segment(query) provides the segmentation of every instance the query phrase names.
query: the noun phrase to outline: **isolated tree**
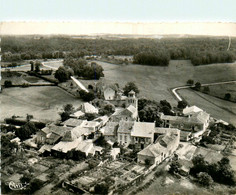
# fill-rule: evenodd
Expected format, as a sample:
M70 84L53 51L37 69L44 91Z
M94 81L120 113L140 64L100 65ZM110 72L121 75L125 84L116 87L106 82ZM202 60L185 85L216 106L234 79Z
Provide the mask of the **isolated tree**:
M59 113L59 114L61 117L61 121L64 121L70 118L70 116L75 110L72 104L67 104L63 106L63 112Z
M65 112L67 112L71 114L74 112L74 108L72 104L67 104L63 106L64 113Z
M194 157L193 156L192 163L193 161L193 166L190 170L190 174L194 175L195 177L198 173L203 172L207 172L208 167L208 163L204 160L204 158L201 154L199 155L198 155Z
M10 140L12 139L7 135L2 135L1 138L1 153L2 157L6 157L11 156L11 155L13 151L13 150L18 148L18 146L16 142L11 142Z
M55 74L55 78L59 80L60 82L64 82L68 80L69 78L69 74L65 67L60 66L56 71Z
M5 88L11 87L12 85L12 81L8 80L5 80L4 83Z
M97 184L94 188L95 195L96 194L108 194L108 190L109 188L108 184L103 183L101 184Z
M123 89L124 91L124 95L128 96L128 93L133 90L137 95L139 93L139 89L138 88L135 84L134 82L128 82Z
M172 175L173 174L179 173L179 170L181 167L180 163L177 161L172 161L170 165L169 171Z
M200 91L201 87L201 83L200 82L196 82L194 88L195 90Z
M21 184L22 183L26 183L24 182L29 183L31 181L32 177L32 175L28 173L29 174L24 174L20 179Z
M33 119L33 115L31 115L27 114L26 119L28 123L31 119Z
M109 115L115 112L115 106L112 104L106 104L106 105L102 107L99 111L99 114L104 115Z
M188 104L187 103L184 99L183 101L178 101L178 103L177 107L181 109L182 109L186 108Z
M20 138L22 140L24 140L30 138L31 135L37 132L38 129L35 127L34 123L30 122L28 122L20 128L15 130L15 132L16 136Z
M210 91L210 90L209 86L204 86L203 91L205 93L209 93Z
M160 112L163 112L165 116L166 115L173 115L175 114L171 111L170 107L169 107L165 105L166 106L161 107Z
M82 99L87 102L91 101L96 98L95 97L95 96L93 92L86 92L85 90L81 90L80 89L79 94L81 98Z
M35 67L35 72L38 72L36 73L40 72L40 70L41 62L37 61L36 60Z
M212 178L208 173L204 172L201 172L197 174L198 181L201 185L206 186L211 186L213 183L213 179Z
M32 61L30 61L31 69L31 71L34 71L34 62Z
M226 93L224 97L225 100L230 100L231 96L231 94L230 93Z
M194 80L190 79L187 81L187 85L193 85L194 84Z
M166 106L170 109L172 109L171 104L166 100L162 100L161 99L160 104L162 107Z

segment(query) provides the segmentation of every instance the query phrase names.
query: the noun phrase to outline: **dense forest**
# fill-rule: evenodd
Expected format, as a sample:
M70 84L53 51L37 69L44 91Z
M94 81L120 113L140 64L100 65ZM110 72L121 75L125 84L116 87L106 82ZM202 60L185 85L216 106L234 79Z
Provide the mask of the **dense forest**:
M194 65L229 62L233 62L236 58L236 38L231 38L231 46L227 52L229 40L228 37L189 37L175 38L165 37L161 39L148 38L130 39L132 38L112 39L98 38L92 39L81 38L75 39L68 36L37 37L33 36L3 36L1 42L2 54L2 60L11 62L16 61L34 59L40 59L63 58L67 56L71 56L75 58L93 55L102 55L106 56L111 55L117 55L134 56L134 63L154 65L167 65L170 59L190 59Z

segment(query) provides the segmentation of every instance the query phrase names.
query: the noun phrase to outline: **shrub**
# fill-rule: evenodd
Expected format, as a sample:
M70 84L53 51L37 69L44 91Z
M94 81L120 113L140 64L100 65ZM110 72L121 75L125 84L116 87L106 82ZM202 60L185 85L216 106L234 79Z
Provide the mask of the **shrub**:
M8 80L7 79L4 83L4 85L6 88L11 87L12 87L12 81Z
M212 178L208 173L204 172L201 172L197 174L198 181L201 185L206 186L211 186L213 183L213 179Z

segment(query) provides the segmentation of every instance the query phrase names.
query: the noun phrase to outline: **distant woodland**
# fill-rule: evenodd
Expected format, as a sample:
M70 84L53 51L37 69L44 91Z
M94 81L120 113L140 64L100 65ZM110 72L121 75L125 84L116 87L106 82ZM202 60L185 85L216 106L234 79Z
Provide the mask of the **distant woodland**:
M130 39L132 38L112 39L99 38L91 39L81 38L75 39L69 36L65 37L59 36L43 37L35 38L35 36L4 36L1 41L2 57L3 61L11 62L24 60L39 59L50 59L70 57L77 58L94 55L108 56L115 55L134 56L134 63L160 66L167 66L170 59L186 59L191 60L194 65L200 65L216 63L226 63L236 61L236 38L232 38L230 49L227 51L229 41L228 37L200 37L182 38L171 38L165 37L161 39L147 38Z

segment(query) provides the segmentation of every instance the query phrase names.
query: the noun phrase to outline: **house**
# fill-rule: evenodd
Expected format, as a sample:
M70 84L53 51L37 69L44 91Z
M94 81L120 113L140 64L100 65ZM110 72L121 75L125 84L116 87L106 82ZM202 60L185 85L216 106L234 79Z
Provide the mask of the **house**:
M99 122L101 127L105 126L108 121L109 121L109 117L106 115L99 117L93 120L94 121Z
M48 125L50 126L47 126L36 133L36 143L39 144L50 144L52 145L56 143L62 138L66 131L72 129L68 127L67 127L52 125Z
M81 105L81 112L85 113L88 114L86 113L94 114L98 114L98 109L91 104L87 102Z
M65 157L67 153L73 149L77 148L77 147L82 140L83 139L79 138L77 139L76 139L72 141L61 141L51 148L51 152L53 156L64 157Z
M109 141L116 142L117 140L117 132L119 124L118 122L108 122L104 128L104 132L103 134L106 141L108 141L111 140Z
M95 152L94 145L92 141L93 140L87 140L80 142L76 148L74 149L82 152L87 156L89 155L94 156Z
M72 127L73 128L81 125L84 121L84 120L72 118L69 118L69 119L63 122L62 125L66 127Z
M132 142L135 146L136 148L143 149L150 144L153 143L154 135L155 123L147 122L134 122L134 124L131 131Z
M16 143L18 145L22 144L21 143L20 138L16 137L16 138L10 140L11 143Z
M101 127L99 122L95 121L83 121L80 126L81 127L86 128L90 130L90 132L94 132L93 133L99 130L100 126Z
M119 126L117 132L118 139L117 140L120 145L123 145L128 146L130 144L132 140L131 139L131 131L133 127L134 123L133 121L126 121L122 120L119 122Z
M76 127L70 130L66 131L62 139L60 140L63 141L73 141L77 139L81 139L82 140L86 139L89 134L91 133L89 129L78 126L79 127Z
M76 127L67 131L66 132L60 142L53 147L51 149L53 155L56 156L65 156L67 153L68 152L74 149L77 150L81 150L79 151L85 152L86 156L89 153L91 146L90 142L93 140L86 140L88 135L92 133L91 132L88 128L81 127L79 126L77 127ZM87 148L84 147L87 145ZM96 151L92 152L95 153L95 152Z
M180 134L180 141L189 141L192 137L192 133L188 131L181 131Z
M53 146L54 145L50 145L44 144L38 151L39 153L44 155L45 156L49 156L51 154L51 150Z
M203 111L203 110L198 107L194 105L194 106L184 108L183 110L183 114L187 116L189 115L193 115L195 113Z
M206 130L209 124L209 120L210 116L209 114L203 111L198 112L194 113L193 113L190 115L182 117L180 116L175 116L163 115L162 113L160 117L163 122L163 126L167 128L177 128L181 130L182 131L187 131L192 132L192 137L195 138L200 138L202 135Z
M137 153L138 161L138 162L142 164L146 164L147 162L151 164L159 164L165 159L173 154L178 147L179 143L179 139L180 139L179 135L180 131L177 135L174 133L168 133L158 138L156 142L149 145L145 148L139 152Z
M70 115L71 119L72 118L78 119L84 116L86 114L80 110Z
M112 114L110 118L111 118L111 121L117 122L123 120L129 121L133 121L137 120L138 116L138 113L137 108L136 108L132 105L128 106L128 107L124 109L120 108L116 109L116 111Z
M99 131L101 127L101 123L100 123L96 121L85 121L79 126L87 129L90 131L90 135L93 136L90 138L97 138L101 136L101 132Z
M162 135L164 135L168 133L172 133L177 134L180 132L180 136L181 138L181 133L179 129L175 128L167 128L159 127L155 127L154 132L154 141L156 141L156 139Z
M103 90L103 95L105 100L114 100L116 98L116 94L118 90L118 86L114 85L109 85L111 86L105 86Z

